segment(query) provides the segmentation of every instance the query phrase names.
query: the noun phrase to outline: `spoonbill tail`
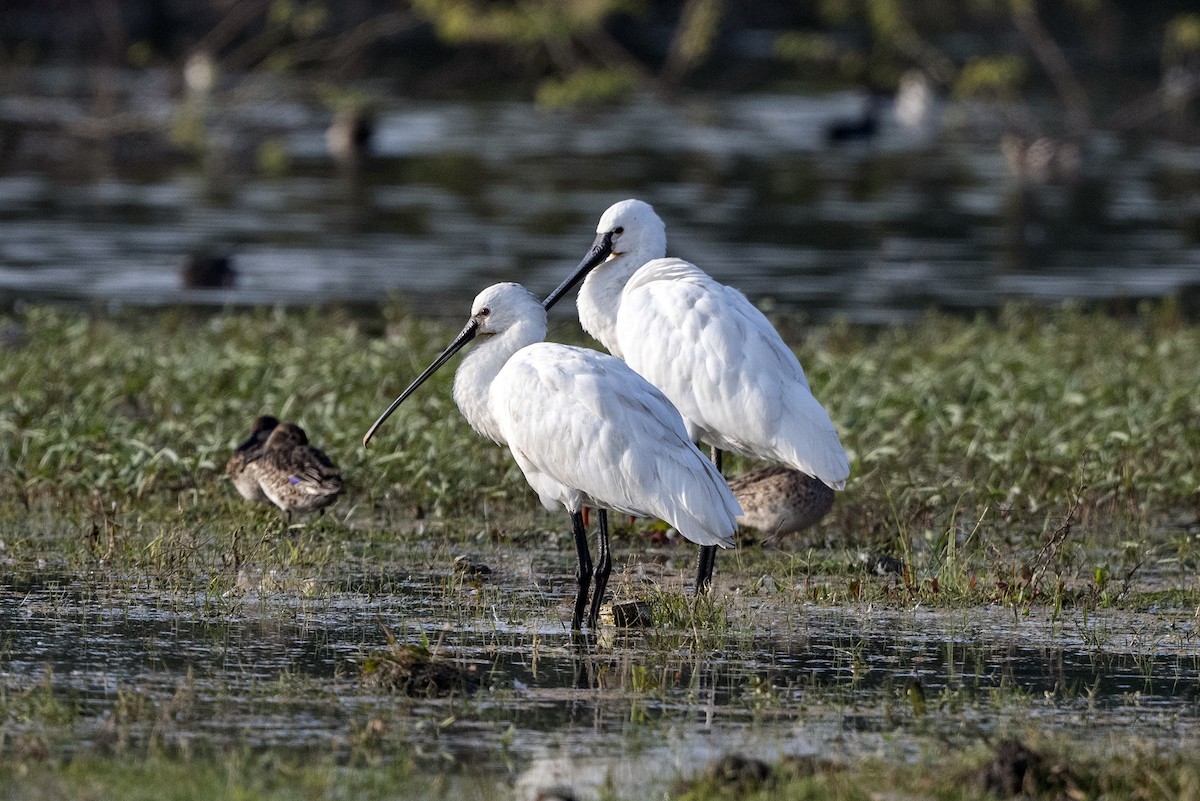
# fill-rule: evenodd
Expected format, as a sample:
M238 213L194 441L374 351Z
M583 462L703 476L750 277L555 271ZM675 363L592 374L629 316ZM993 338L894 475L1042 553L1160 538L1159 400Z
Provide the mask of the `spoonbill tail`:
M571 517L578 559L577 586L572 628L581 629L590 583L596 581L586 622L594 627L611 569L608 530L602 515L594 574L582 512L584 505L666 520L688 539L703 546L732 547L740 507L719 472L692 443L679 413L662 393L620 360L593 350L545 342L546 312L534 296L520 284L500 283L483 290L474 300L469 321L443 353L405 389L364 435L364 446L394 410L471 339L480 340L457 369L452 393L460 411L477 432L510 449L526 479L547 509L565 508Z
M691 440L708 443L719 466L721 450L787 465L820 480L833 489L842 489L849 474L849 462L828 413L814 397L798 359L762 313L742 293L716 281L693 264L674 258L663 258L666 248L665 225L649 204L633 199L615 203L601 216L594 245L574 272L542 304L548 309L582 280L576 304L582 328L663 392L682 414ZM709 587L716 550L702 546L697 569L697 592Z

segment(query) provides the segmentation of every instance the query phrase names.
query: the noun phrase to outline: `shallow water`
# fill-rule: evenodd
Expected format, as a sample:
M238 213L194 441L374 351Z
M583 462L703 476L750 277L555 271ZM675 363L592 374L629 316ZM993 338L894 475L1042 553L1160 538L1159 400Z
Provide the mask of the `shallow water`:
M66 70L9 75L0 94L0 221L0 298L80 298L143 304L183 302L229 304L374 300L389 292L428 312L458 316L476 290L495 280L520 280L538 292L548 292L587 250L598 215L614 200L636 195L653 203L667 222L671 253L690 259L756 298L770 297L814 314L871 322L905 319L933 305L962 309L986 308L1012 297L1054 302L1071 297L1117 302L1172 294L1200 283L1200 148L1159 140L1131 142L1098 130L1084 139L1079 171L1068 179L1021 179L1008 170L1000 146L1000 110L939 103L919 127L903 127L886 111L880 136L870 143L829 147L823 133L831 121L860 114L863 99L851 93L816 96L744 96L671 102L649 97L602 111L545 112L525 102L436 103L386 98L369 157L355 168L336 166L326 151L324 133L331 115L296 86L263 77L229 82L224 91L203 101L180 96L166 72L116 73L112 103L124 116L111 136L95 136L91 82ZM239 277L233 289L184 290L179 265L194 251L229 254ZM204 150L195 152L173 146L166 132L187 113L205 119ZM264 142L284 153L285 171L265 177L255 165Z
M8 739L44 729L46 721L21 712L23 699L46 688L76 710L61 741L62 752L154 741L196 750L238 744L350 756L365 750L385 759L414 753L430 767L499 777L521 797L564 778L584 793L609 784L628 793L691 774L710 760L732 751L770 759L784 754L912 759L933 739L953 747L1029 728L1102 744L1135 734L1139 742L1170 751L1200 736L1200 629L1193 609L1161 609L1148 613L1065 610L1056 621L1049 610L883 608L815 605L795 600L793 593L738 590L731 601L731 630L718 633L609 629L596 639L573 640L567 631L570 556L506 548L484 553L494 572L479 580L455 578L451 557L408 552L308 570L244 567L234 587L216 593L210 585L167 589L160 578L46 572L22 575L0 585L0 692L6 700ZM411 699L364 684L356 668L365 655L385 647L389 630L401 643L422 643L473 671L481 682L477 693L446 699ZM645 565L615 577L616 587L681 586L689 559L669 551L665 566ZM928 710L918 715L906 694L914 678L923 686Z
M831 151L819 136L825 121L853 110L857 97L750 97L670 107L647 99L603 113L544 113L522 103L391 104L380 119L375 155L355 172L336 168L324 152L322 110L268 91L221 108L207 169L153 137L132 148L115 139L108 154L59 127L83 114L89 99L65 85L9 88L0 117L19 131L0 151L0 296L79 298L124 303L239 303L371 300L392 291L423 312L460 316L468 297L489 281L518 278L541 292L552 288L588 246L597 215L610 201L635 193L653 202L667 220L673 250L754 295L860 321L901 320L933 303L958 308L986 308L1008 297L1117 299L1168 294L1200 280L1200 151L1164 142L1136 148L1096 133L1079 177L1067 183L1020 183L1006 172L992 132L906 131L891 125L877 144ZM361 556L313 569L245 565L242 576L111 575L105 565L87 570L0 570L0 732L3 743L47 731L56 753L152 742L198 749L234 744L395 759L416 753L430 766L495 776L524 792L562 780L592 790L610 783L631 795L729 752L910 759L931 743L973 744L983 735L1034 730L1102 743L1135 739L1165 750L1196 743L1200 728L1200 636L1195 609L1159 608L1150 613L1002 608L934 609L808 604L805 593L732 582L730 632L627 631L577 644L566 629L571 554L507 547L482 554L495 571L477 584L454 577L450 556L434 546ZM407 699L363 684L356 665L386 644L388 632L473 668L483 686L469 698ZM203 248L231 253L239 280L231 290L182 290L177 272L184 255ZM677 553L613 579L617 588L682 587L690 559ZM177 104L162 85L129 93L144 118L166 125ZM273 137L282 142L292 166L282 177L263 178L253 166L255 147ZM70 708L63 724L48 720L39 691ZM928 711L918 716L906 692L913 678L925 689Z

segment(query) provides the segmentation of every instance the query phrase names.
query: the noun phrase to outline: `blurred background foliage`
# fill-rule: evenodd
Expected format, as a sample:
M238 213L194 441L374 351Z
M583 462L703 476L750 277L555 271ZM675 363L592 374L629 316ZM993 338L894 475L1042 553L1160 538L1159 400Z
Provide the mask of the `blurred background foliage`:
M136 68L205 58L223 75L261 70L302 72L336 84L370 77L390 82L383 90L407 95L467 97L500 94L534 98L546 105L606 102L637 89L655 91L801 91L854 85L881 92L895 90L905 72L917 69L935 86L959 99L979 97L1009 101L1041 96L1062 105L1064 125L1076 129L1105 122L1094 118L1096 108L1110 109L1113 125L1140 125L1157 116L1188 114L1200 71L1200 14L1192 3L1161 0L1133 4L1102 0L972 0L964 3L945 0L558 0L188 0L10 0L0 7L0 63L29 64L66 60Z

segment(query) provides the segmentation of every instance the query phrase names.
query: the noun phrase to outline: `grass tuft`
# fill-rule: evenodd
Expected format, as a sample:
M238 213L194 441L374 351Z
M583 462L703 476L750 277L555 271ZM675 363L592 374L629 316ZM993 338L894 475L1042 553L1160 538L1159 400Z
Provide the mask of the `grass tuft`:
M473 692L479 685L478 679L472 671L433 653L425 647L413 645L393 643L387 650L374 653L364 658L361 668L362 679L369 685L411 696L432 697Z

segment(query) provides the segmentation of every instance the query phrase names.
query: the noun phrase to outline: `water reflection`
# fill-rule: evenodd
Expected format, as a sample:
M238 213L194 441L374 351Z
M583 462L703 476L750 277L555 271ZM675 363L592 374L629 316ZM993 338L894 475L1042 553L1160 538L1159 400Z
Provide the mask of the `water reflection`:
M525 103L394 103L376 115L370 155L339 166L326 151L327 114L262 85L209 110L203 158L144 132L96 159L93 139L70 133L85 115L85 99L49 82L38 96L8 97L0 106L0 119L12 140L0 165L0 210L7 232L0 249L0 292L3 296L92 298L134 303L298 303L372 299L393 291L421 308L454 313L479 287L503 278L549 289L585 248L600 212L618 198L637 194L655 205L669 225L670 249L756 297L771 296L822 317L837 313L859 321L899 320L934 304L952 308L984 308L1010 297L1124 299L1166 295L1200 281L1200 247L1195 238L1200 149L1164 143L1134 145L1097 130L1078 145L1078 167L1040 177L1007 167L999 130L977 125L906 127L885 113L875 139L832 149L823 136L829 121L854 112L861 100L852 94L817 97L750 96L672 105L649 97L601 112L542 112ZM239 277L233 289L193 290L181 286L179 268L195 253L228 255ZM127 76L140 90L125 93L151 132L163 130L177 109L160 80ZM263 143L275 146L282 172L261 165Z
M624 631L605 641L574 640L556 616L561 598L542 598L523 583L497 586L481 614L446 612L462 593L447 594L444 575L415 572L390 584L372 579L320 583L307 598L285 589L222 600L197 593L140 588L134 596L88 578L20 577L0 588L1 686L7 698L25 697L43 684L78 708L80 740L64 748L86 748L134 698L157 712L130 722L132 736L207 747L243 744L350 753L361 746L360 732L374 719L401 745L451 757L480 770L503 770L551 752L597 760L618 758L638 741L646 764L678 758L685 743L697 753L722 753L735 742L758 753L810 752L835 739L842 751L872 750L885 735L896 748L915 748L914 734L970 739L1026 725L1033 718L1046 732L1088 725L1082 737L1130 733L1168 747L1200 732L1200 659L1195 655L1195 618L1129 614L1014 620L1011 611L920 612L838 608L792 608L788 599L758 603L745 630L699 638L687 632ZM402 641L429 642L461 663L474 665L483 686L471 697L409 699L387 694L356 679L354 666L363 655L386 644L384 625ZM918 679L929 702L923 715L907 700L906 688ZM15 734L40 722L11 715L6 726ZM667 743L660 734L682 728L687 736ZM550 604L542 618L528 616L538 602Z

